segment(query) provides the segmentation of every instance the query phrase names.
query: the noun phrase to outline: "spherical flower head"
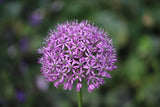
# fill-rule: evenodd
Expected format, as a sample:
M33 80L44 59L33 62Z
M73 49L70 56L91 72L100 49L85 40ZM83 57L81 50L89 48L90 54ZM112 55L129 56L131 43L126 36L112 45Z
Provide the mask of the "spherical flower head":
M112 40L107 32L105 32L87 21L81 21L80 24L77 20L73 21L72 21L57 25L54 30L50 30L47 37L45 38L45 42L42 43L45 45L38 49L38 53L42 55L40 57L38 62L42 65L41 68L41 73L45 78L48 82L54 82L54 86L59 87L62 83L63 85L64 90L71 90L73 86L73 84L76 84L76 91L80 91L82 87L82 79L88 86L88 91L91 92L95 89L98 88L105 83L104 78L112 78L108 71L111 71L117 68L116 65L114 65L117 60L116 51L112 43Z

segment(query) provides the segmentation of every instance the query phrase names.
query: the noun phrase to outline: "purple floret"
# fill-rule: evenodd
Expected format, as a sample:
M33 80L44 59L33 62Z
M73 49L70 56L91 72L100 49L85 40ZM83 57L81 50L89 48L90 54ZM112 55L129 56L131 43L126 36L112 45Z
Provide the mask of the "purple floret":
M38 53L42 55L39 59L39 63L43 66L41 66L41 74L45 77L48 82L54 82L55 87L59 87L62 83L63 85L64 90L71 90L73 86L74 83L76 83L76 91L80 91L82 87L82 80L87 82L88 87L88 91L91 92L95 89L98 88L105 83L104 78L111 78L111 76L108 72L113 70L117 68L117 66L113 64L117 61L116 50L113 46L112 41L109 34L100 29L89 22L87 21L81 21L79 24L77 20L76 21L72 21L57 25L54 30L50 30L50 32L46 38L45 37L45 42L42 43L45 45L38 49Z

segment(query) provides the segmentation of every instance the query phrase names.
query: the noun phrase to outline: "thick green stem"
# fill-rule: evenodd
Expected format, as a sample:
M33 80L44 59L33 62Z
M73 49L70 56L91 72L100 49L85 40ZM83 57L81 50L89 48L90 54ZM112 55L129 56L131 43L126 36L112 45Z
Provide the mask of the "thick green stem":
M77 91L78 97L78 107L82 107L82 87L78 93Z

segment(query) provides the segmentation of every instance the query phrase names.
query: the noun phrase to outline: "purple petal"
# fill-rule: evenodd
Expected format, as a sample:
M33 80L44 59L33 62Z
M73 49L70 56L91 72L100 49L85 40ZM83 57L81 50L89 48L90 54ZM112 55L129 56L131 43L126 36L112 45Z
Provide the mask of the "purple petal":
M76 90L78 92L79 92L82 86L82 84L81 83L77 83Z
M96 87L92 84L91 83L88 87L88 91L91 93L95 88Z

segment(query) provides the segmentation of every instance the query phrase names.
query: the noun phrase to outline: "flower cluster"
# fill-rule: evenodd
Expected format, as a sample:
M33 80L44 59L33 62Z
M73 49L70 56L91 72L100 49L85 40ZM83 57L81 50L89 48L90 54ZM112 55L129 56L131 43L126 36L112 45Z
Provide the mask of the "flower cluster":
M62 83L63 85L64 90L71 90L74 83L76 83L76 91L80 91L82 87L82 80L83 80L87 83L88 87L88 91L91 92L95 89L101 87L99 86L105 83L104 78L104 77L109 78L111 78L111 75L107 72L118 68L113 64L117 61L116 50L113 46L112 41L109 34L100 29L89 22L87 21L81 21L80 23L76 20L74 21L66 22L62 24L58 24L55 29L56 30L50 30L47 37L45 38L45 42L42 43L45 45L38 49L38 53L42 55L39 59L39 63L43 66L41 66L41 72L42 74L48 82L54 82L54 86L59 87Z

